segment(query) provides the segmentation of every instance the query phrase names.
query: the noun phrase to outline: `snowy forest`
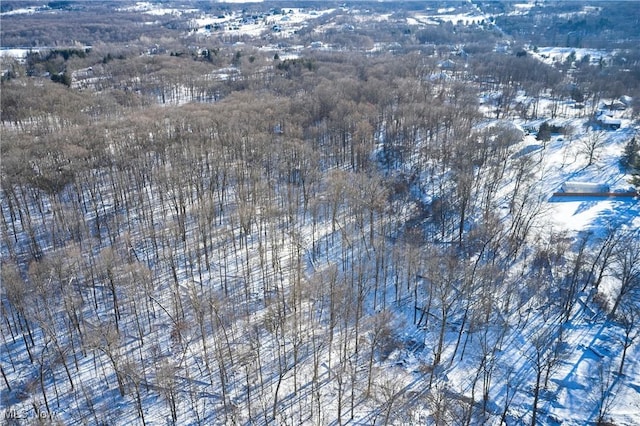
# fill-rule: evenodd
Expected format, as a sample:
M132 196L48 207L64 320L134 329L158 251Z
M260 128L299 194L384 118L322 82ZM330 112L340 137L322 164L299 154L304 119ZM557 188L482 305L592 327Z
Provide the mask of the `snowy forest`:
M1 2L1 186L0 403L3 424L110 425L632 425L640 423L640 109L640 11L633 2L275 2L251 3L159 2Z

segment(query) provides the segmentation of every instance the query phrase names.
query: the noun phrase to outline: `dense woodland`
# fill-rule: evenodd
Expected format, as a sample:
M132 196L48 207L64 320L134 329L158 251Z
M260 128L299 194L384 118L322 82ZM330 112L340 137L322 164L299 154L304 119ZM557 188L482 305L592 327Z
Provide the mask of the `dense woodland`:
M602 369L590 422L605 422L616 403L613 387L636 351L640 317L640 231L613 217L604 232L563 233L544 226L548 194L542 189L537 157L518 155L514 145L525 136L509 119L561 117L569 99L585 102L584 117L591 116L598 102L626 95L640 99L639 49L621 45L608 63L545 64L525 52L526 39L515 39L492 26L444 24L422 28L391 22L326 33L324 41L341 49L307 51L299 58L286 58L286 46L318 36L303 30L274 52L257 43L194 35L184 21L141 27L133 13L123 11L119 26L84 19L93 8L83 3L50 28L52 14L2 17L2 38L16 46L59 46L52 50L29 53L23 62L2 58L2 312L1 403L63 424L215 424L425 424L551 424L547 409L555 373L572 348L564 339L569 324L598 320L621 354ZM637 137L620 156L631 173L640 173ZM467 376L464 389L446 385L453 368ZM374 54L358 47L393 41L399 45ZM602 140L595 137L580 151L591 161ZM481 112L481 92L494 92L489 114ZM416 361L409 372L394 356L407 353ZM66 25L77 28L69 40L58 35ZM496 53L494 46L509 38L509 51ZM516 346L520 362L503 355ZM602 292L603 283L615 282L614 292ZM443 59L453 64L443 74ZM524 92L528 102L515 101Z

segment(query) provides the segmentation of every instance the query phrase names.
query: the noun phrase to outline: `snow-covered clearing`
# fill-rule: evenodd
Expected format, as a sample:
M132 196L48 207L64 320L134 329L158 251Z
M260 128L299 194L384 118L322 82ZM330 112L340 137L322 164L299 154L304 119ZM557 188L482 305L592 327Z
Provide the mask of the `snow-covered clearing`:
M558 47L538 47L536 52L530 52L542 61L550 65L554 64L556 62L565 62L571 54L575 55L575 61L581 61L586 56L588 56L590 60L590 64L598 64L602 60L609 60L615 53L615 51L609 50L580 48Z
M270 34L275 37L284 38L293 34L298 30L306 26L315 19L332 12L336 9L323 9L317 10L301 8L284 8L281 13L241 13L237 11L227 15L219 15L213 16L205 15L193 20L191 25L197 33L207 35L207 34L224 33L231 35L244 35L254 37L259 37L265 34Z
M47 9L47 6L43 4L42 6L34 6L23 8L19 8L15 9L5 12L0 13L0 16L7 16L23 14L33 14L38 12L42 10L43 9Z

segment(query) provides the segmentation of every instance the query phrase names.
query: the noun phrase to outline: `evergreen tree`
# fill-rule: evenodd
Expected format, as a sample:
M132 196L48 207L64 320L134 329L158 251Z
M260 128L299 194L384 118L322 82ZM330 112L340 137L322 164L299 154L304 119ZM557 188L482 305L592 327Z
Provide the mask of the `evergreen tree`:
M537 135L537 140L543 141L547 141L551 139L551 128L549 124L545 122L541 124Z
M631 175L630 183L636 187L640 188L640 147L634 136L627 144L626 144L623 155L620 161L621 165L625 171Z
M630 182L632 185L639 189L640 189L640 156L636 150L636 153L635 158L631 168L631 172L632 176Z
M632 171L639 155L638 150L639 147L635 137L628 141L624 149L623 155L620 161L622 168L626 171Z

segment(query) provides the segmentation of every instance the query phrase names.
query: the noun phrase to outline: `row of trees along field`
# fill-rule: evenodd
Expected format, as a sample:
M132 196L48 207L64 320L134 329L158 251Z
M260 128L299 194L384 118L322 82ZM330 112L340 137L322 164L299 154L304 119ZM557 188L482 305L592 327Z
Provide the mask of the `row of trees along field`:
M240 78L213 80L218 102L159 107L157 93L124 89L127 72L151 75L162 90L190 86L193 70L205 65L188 56L133 57L108 61L99 87L83 91L42 79L18 77L2 83L2 292L3 398L12 404L26 402L36 410L62 413L62 422L117 423L135 416L142 425L165 415L171 422L285 424L345 422L355 418L370 424L409 420L426 408L436 424L485 422L489 413L507 420L515 395L526 395L533 407L525 421L535 425L543 393L564 355L563 330L585 290L593 310L606 313L623 327L622 360L602 377L624 371L625 354L637 335L640 245L638 232L613 227L604 237L585 236L574 243L568 236L552 234L538 221L545 208L533 157L513 157L513 143L523 135L507 124L478 129L477 85L424 78L437 66L417 55L371 57L333 53L266 69L266 58L243 54ZM421 361L413 382L405 381L389 358L397 350L417 353ZM458 365L470 372L466 390L444 387L445 369ZM500 354L516 340L531 370L517 371L517 364ZM610 301L597 292L604 276L613 276L621 285ZM595 400L604 419L612 394L604 392ZM233 61L235 52L218 52ZM587 241L595 241L596 250L587 250Z

